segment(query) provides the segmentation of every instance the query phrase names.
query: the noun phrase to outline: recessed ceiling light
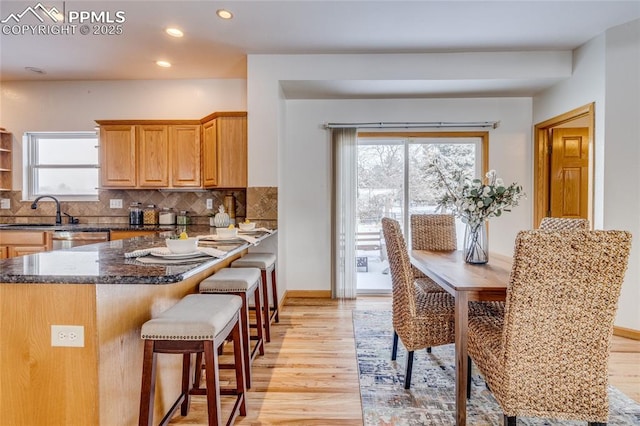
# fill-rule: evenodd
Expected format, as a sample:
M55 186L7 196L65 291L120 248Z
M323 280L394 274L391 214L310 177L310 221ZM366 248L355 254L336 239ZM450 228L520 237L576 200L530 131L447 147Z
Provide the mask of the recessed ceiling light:
M220 18L225 19L231 19L233 18L233 14L229 11L224 9L220 9L216 11L216 13Z
M36 67L32 67L28 66L24 68L25 70L30 71L34 73L41 74L47 74L45 73L47 72L42 69Z
M167 61L162 60L158 60L157 62L156 60L156 64L161 67L167 68L171 67L171 63Z
M170 36L180 38L178 37L183 37L184 34L180 29L176 28L170 28L172 27L168 28L164 31Z

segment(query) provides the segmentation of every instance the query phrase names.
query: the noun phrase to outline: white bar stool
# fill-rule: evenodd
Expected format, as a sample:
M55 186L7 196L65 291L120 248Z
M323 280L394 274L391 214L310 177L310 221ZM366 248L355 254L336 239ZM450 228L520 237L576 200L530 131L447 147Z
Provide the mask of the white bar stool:
M233 294L241 297L242 301L241 329L244 346L248 349L244 352L246 369L246 378L247 388L251 388L251 361L259 354L264 355L263 321L262 306L262 291L260 270L256 268L246 268L238 269L224 268L200 282L198 291L202 294ZM255 325L249 325L249 310L248 299L253 294L256 312L255 319L256 317ZM255 326L257 332L257 336L251 336L250 329ZM256 345L251 349L250 340L256 340Z
M231 263L231 268L257 268L261 270L262 281L265 312L265 338L266 342L271 342L271 324L274 320L277 324L279 321L278 296L275 265L276 261L276 255L272 253L249 253ZM269 301L269 294L268 285L270 277L272 296L272 305Z
M190 395L207 395L208 425L222 425L220 393L236 395L236 401L226 424L233 424L237 415L246 416L244 353L239 320L242 301L240 297L229 295L208 296L195 294L186 296L173 306L159 315L143 324L141 332L144 345L139 425L149 426L153 424L155 385L156 353L183 354L182 383L182 392L159 424L163 425L168 423L176 410L180 407L182 416L187 416L189 409ZM221 390L219 382L219 374L218 349L230 335L234 346L234 367L236 374L236 388ZM193 353L200 354L204 352L206 389L200 389L198 382L190 389L191 356Z

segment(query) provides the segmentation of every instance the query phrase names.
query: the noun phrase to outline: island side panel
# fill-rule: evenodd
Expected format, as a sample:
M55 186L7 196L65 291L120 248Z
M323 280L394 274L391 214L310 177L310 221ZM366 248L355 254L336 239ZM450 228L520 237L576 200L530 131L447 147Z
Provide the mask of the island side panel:
M143 352L143 343L140 334L142 324L175 304L185 295L196 292L200 281L239 258L242 253L238 253L203 271L181 282L172 284L150 284L96 285L97 315L97 322L99 346L99 395L100 425L134 425L138 423ZM157 424L181 392L181 356L160 354L158 358L156 373L156 395L154 411L154 424Z
M98 401L97 397L98 381L95 311L95 286L84 284L14 284L0 283L0 394L0 423L14 426L43 424L52 425L98 424ZM84 347L51 347L51 325L84 325Z

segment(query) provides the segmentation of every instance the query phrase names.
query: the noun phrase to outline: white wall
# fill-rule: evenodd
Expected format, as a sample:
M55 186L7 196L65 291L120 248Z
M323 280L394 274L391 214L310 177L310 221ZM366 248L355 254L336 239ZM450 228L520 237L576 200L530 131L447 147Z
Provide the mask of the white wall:
M602 194L604 178L603 160L605 149L604 131L605 113L605 39L604 34L579 47L573 54L574 61L572 77L533 97L533 123L536 124L579 107L595 102L595 133L594 137L595 145L594 159L595 163L594 176L594 194ZM597 229L602 227L604 205L602 197L597 195L594 200L594 225Z
M548 79L568 78L571 73L571 53L564 51L546 52L489 52L422 54L363 54L341 55L248 55L247 103L249 116L248 125L249 149L249 186L279 186L278 171L282 169L278 164L278 143L284 137L279 128L282 95L279 88L280 82L360 80L365 81L387 80L398 81L424 80L428 81L485 80L490 84L494 79L509 80L520 80L524 77L543 80Z
M27 131L83 131L95 129L95 119L198 119L217 111L246 111L246 80L133 80L129 81L71 81L49 82L4 82L0 84L0 125L13 133L18 142L13 155L14 164L22 164L21 135ZM22 186L22 176L19 172L13 174L13 188L18 191Z
M620 229L629 231L633 234L634 242L622 290L615 325L640 331L640 250L638 241L640 237L640 172L637 167L640 163L640 119L640 19L611 29L577 49L574 55L574 70L571 78L549 89L533 99L533 110L534 124L591 102L596 102L595 156L594 226L598 229Z
M605 229L622 229L630 231L634 238L630 261L621 295L616 325L633 329L640 330L640 145L640 20L635 21L612 29L606 32L606 100L604 137L606 141L604 160L604 189L603 203L605 207L603 222Z
M373 100L291 100L286 102L286 115L287 129L282 151L279 209L281 213L279 227L283 232L279 235L280 257L286 259L287 267L279 271L288 289L329 290L331 280L330 165L329 132L320 125L325 122L393 121L501 121L500 128L490 131L489 166L497 170L506 182L517 181L523 185L526 192L530 194L532 185L531 126L531 98L494 98L489 99ZM491 219L490 230L490 246L492 251L511 255L517 230L530 228L532 223L532 208L530 196L511 212L502 217Z

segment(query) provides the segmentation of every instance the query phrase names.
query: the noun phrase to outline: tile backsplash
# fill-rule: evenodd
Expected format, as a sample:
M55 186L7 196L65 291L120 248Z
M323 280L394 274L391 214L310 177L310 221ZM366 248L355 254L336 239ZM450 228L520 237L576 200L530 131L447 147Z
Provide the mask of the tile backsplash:
M159 208L170 207L177 211L188 210L193 224L209 224L209 214L215 214L227 194L233 194L236 201L235 208L236 220L249 219L260 223L260 226L277 228L277 187L252 187L245 189L226 190L186 191L177 192L160 190L101 190L97 202L83 202L61 201L61 211L78 218L81 223L129 223L128 208L132 202L140 202L143 207L154 203ZM22 191L0 192L0 198L10 199L10 209L0 209L0 223L21 223L52 222L55 215L55 204L49 199L43 199L36 210L31 209L31 201L22 201ZM111 199L122 199L122 208L110 208ZM213 199L213 209L206 209L206 199ZM66 223L65 217L62 223Z
M143 207L154 203L158 208L167 207L173 208L177 211L188 210L194 224L205 224L209 222L209 213L214 214L223 202L225 195L232 193L236 200L236 217L244 219L246 215L246 192L243 188L239 190L201 191L187 192L176 192L157 190L100 190L98 202L84 202L60 201L61 211L78 218L81 223L128 223L128 208L132 202L140 202ZM0 209L0 223L21 222L33 222L42 221L42 218L55 216L55 204L49 199L43 199L36 210L31 209L31 202L21 201L22 195L21 191L2 192L1 197L10 199L10 209ZM122 208L110 209L110 202L113 198L122 200ZM206 199L213 199L213 209L206 209Z

